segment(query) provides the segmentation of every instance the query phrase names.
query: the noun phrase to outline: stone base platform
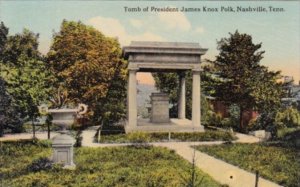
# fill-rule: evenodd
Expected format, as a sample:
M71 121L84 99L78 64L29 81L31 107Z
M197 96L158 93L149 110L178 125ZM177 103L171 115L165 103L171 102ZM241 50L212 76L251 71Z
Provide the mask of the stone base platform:
M181 119L173 118L167 123L151 123L149 119L138 119L136 127L132 127L127 124L125 125L125 129L126 133L135 132L141 132L139 131L146 132L204 132L204 127L199 125L200 126L194 126L192 125L192 121L187 119Z

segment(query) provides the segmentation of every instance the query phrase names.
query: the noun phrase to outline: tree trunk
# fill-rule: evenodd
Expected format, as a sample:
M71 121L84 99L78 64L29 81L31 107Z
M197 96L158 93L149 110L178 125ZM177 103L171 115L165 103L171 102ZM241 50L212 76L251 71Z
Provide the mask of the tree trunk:
M243 114L244 110L241 106L240 109L240 122L239 120L240 126L240 130L239 128L240 132L244 132L243 118Z
M35 128L34 119L32 117L32 121L33 135L33 139L37 138L36 137Z
M4 132L4 127L3 129L1 123L0 126L0 137L2 137L4 133L3 130Z
M50 139L50 123L47 123L47 138Z

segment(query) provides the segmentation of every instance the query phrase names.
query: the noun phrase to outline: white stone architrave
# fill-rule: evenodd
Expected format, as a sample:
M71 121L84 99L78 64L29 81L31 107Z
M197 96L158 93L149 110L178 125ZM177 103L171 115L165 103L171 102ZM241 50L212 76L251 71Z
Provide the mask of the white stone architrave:
M129 74L127 100L128 110L128 119L125 128L126 132L145 130L146 131L189 131L199 129L196 131L202 131L204 130L201 124L201 113L200 98L201 94L200 83L200 70L201 56L206 53L207 49L203 48L197 43L169 42L142 42L133 41L130 45L123 48L123 55L126 60L128 60L128 70ZM171 125L165 124L161 127L154 125L151 127L146 127L145 124L139 125L137 117L137 90L136 83L137 85L136 74L138 72L175 72L179 73L180 81L179 79L180 85L178 103L178 119L170 120L173 122L179 122L181 124L188 124L180 128L176 128ZM192 70L193 78L192 101L192 120L189 125L190 121L186 119L186 110L185 71Z

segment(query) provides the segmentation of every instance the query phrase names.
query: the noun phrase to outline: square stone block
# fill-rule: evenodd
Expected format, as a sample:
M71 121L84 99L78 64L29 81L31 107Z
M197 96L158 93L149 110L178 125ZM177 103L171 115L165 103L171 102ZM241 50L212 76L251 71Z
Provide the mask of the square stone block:
M150 121L153 123L167 123L170 121L169 114L169 97L167 94L163 93L152 93L151 96L151 114Z
M73 146L75 142L75 140L71 137L69 135L63 134L61 134L54 137L52 145L53 151L53 162L56 163L62 164L66 167L75 167L75 165L73 162Z

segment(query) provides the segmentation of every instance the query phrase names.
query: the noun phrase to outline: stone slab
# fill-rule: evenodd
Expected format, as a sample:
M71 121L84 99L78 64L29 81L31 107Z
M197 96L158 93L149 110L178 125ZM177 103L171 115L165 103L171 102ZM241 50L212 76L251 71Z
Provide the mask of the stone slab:
M152 93L150 99L151 97L151 116L150 121L153 123L167 123L170 121L169 114L169 98L168 94L162 93Z
M202 126L194 126L192 125L192 121L187 119L183 119L171 118L169 123L158 123L160 124L154 123L150 123L152 122L148 119L138 119L137 124L139 124L135 127L133 127L126 125L125 124L125 129L126 133L133 132L141 131L144 132L204 132L204 127Z

